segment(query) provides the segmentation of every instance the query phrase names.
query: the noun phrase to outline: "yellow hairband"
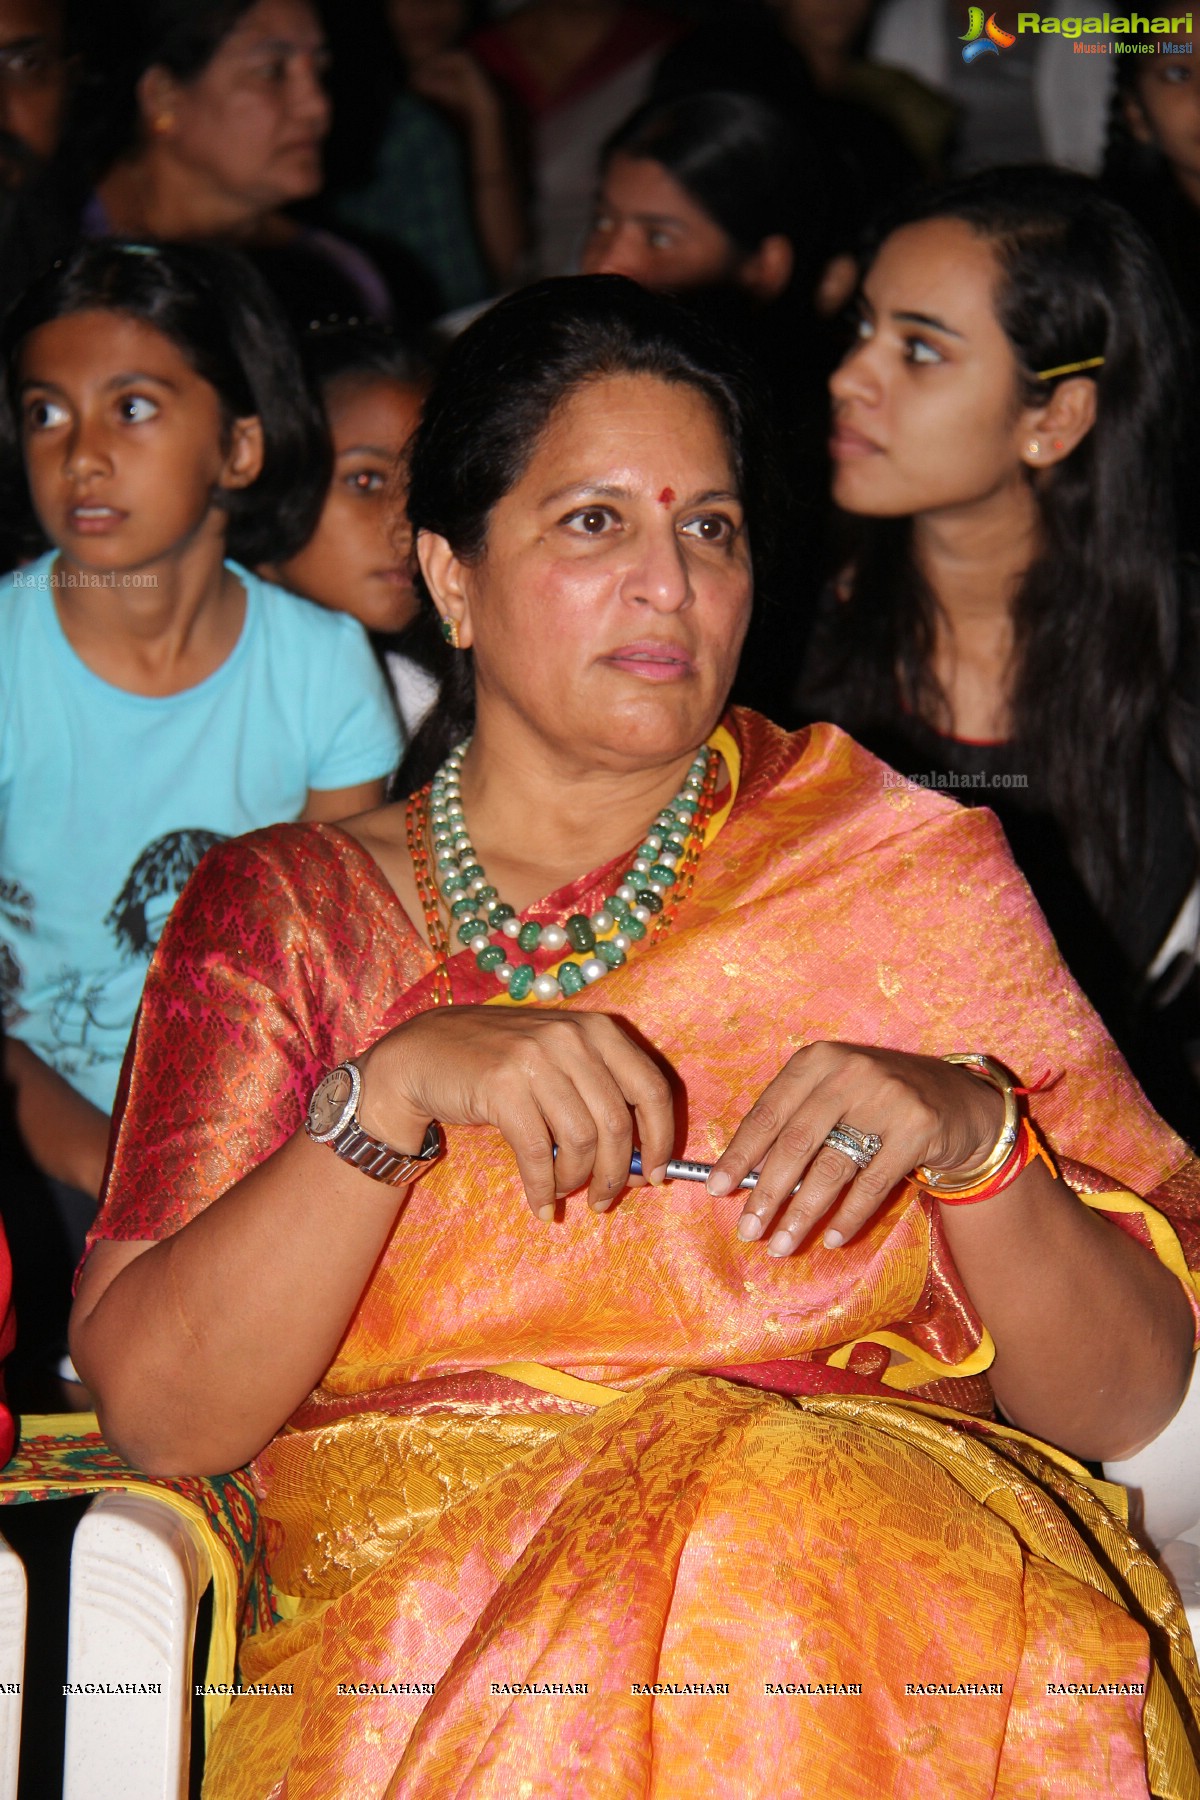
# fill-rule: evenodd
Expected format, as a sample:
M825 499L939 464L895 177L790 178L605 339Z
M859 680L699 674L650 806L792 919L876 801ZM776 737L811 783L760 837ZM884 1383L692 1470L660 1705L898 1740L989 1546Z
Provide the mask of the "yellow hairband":
M1038 372L1035 377L1040 381L1044 381L1061 376L1075 373L1104 365L1105 356L1097 356L1059 366L1046 371Z

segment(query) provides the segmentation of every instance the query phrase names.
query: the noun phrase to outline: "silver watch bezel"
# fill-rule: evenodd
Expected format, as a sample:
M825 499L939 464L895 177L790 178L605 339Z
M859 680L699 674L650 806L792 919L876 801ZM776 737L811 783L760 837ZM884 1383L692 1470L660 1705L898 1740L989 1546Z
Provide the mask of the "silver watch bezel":
M309 1136L314 1142L325 1144L333 1142L350 1124L357 1124L357 1114L362 1092L362 1079L360 1070L354 1060L348 1060L327 1071L313 1091L305 1117L305 1126ZM313 1100L327 1082L340 1073L348 1073L351 1081L351 1091L334 1125L324 1133L314 1130L310 1121Z

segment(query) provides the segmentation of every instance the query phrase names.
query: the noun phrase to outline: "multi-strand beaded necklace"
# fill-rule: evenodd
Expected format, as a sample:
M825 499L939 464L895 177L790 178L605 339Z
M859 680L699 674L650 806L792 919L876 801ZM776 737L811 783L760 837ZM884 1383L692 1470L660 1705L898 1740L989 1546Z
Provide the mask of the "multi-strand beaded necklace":
M447 756L428 789L410 799L407 816L408 842L431 944L443 975L453 949L439 903L439 893L459 945L471 949L480 971L493 974L512 1000L551 1001L574 994L623 965L634 944L668 929L682 900L691 889L715 795L719 758L707 745L696 755L678 795L657 815L619 883L594 914L574 913L560 923L521 919L490 882L466 829L461 793L461 773L470 739ZM557 954L568 949L578 954L538 973L532 961L515 960L516 952Z

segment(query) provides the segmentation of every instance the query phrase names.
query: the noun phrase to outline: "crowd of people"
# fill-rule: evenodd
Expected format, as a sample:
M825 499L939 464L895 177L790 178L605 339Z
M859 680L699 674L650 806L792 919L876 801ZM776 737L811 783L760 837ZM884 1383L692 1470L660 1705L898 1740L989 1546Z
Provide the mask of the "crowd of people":
M4 1037L3 1200L18 1324L8 1372L23 1407L95 1406L110 1443L151 1476L252 1469L278 1622L243 1643L242 1670L273 1694L237 1700L209 1747L206 1794L265 1797L291 1778L322 1794L510 1792L664 1793L1197 1792L1200 1684L1170 1587L1092 1478L1165 1427L1188 1386L1200 1293L1200 596L1192 487L1200 476L1200 80L1182 19L1152 57L1081 57L1053 33L964 59L977 11L953 0L532 0L492 7L451 0L0 0L0 976ZM1067 1722L1051 1696L1064 1681L1094 1684L1105 1703ZM974 1680L980 1694L931 1710L914 1697Z

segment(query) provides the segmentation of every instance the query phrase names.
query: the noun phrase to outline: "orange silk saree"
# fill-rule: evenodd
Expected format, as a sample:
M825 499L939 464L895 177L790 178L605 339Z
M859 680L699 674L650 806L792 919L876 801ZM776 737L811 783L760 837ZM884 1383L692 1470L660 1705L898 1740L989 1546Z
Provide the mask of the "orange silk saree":
M951 1265L932 1203L905 1184L845 1249L810 1242L781 1263L735 1237L741 1202L680 1184L632 1191L605 1217L570 1198L553 1224L531 1216L506 1145L488 1129L450 1127L445 1159L413 1188L323 1383L253 1466L281 1623L243 1643L241 1679L281 1690L236 1699L211 1743L204 1793L211 1797L617 1800L750 1796L1198 1796L1195 1656L1170 1585L1122 1527L1119 1492L989 1417L991 1341ZM1029 1081L1051 1067L1060 1078L1032 1101L1045 1137L1080 1198L1150 1245L1187 1284L1200 1255L1200 1183L1193 1158L1146 1104L1061 962L992 819L905 787L832 726L791 737L740 712L715 736L733 773L732 801L713 819L696 882L668 933L636 947L624 967L564 1005L613 1012L670 1066L678 1096L678 1154L709 1161L794 1048L827 1037L932 1053L984 1048ZM126 1077L100 1237L159 1238L174 1232L295 1132L319 1074L447 994L430 955L367 853L336 827L289 826L211 852L179 903L151 969ZM617 864L531 909L544 919L599 907ZM464 952L449 967L456 1003L497 995Z

